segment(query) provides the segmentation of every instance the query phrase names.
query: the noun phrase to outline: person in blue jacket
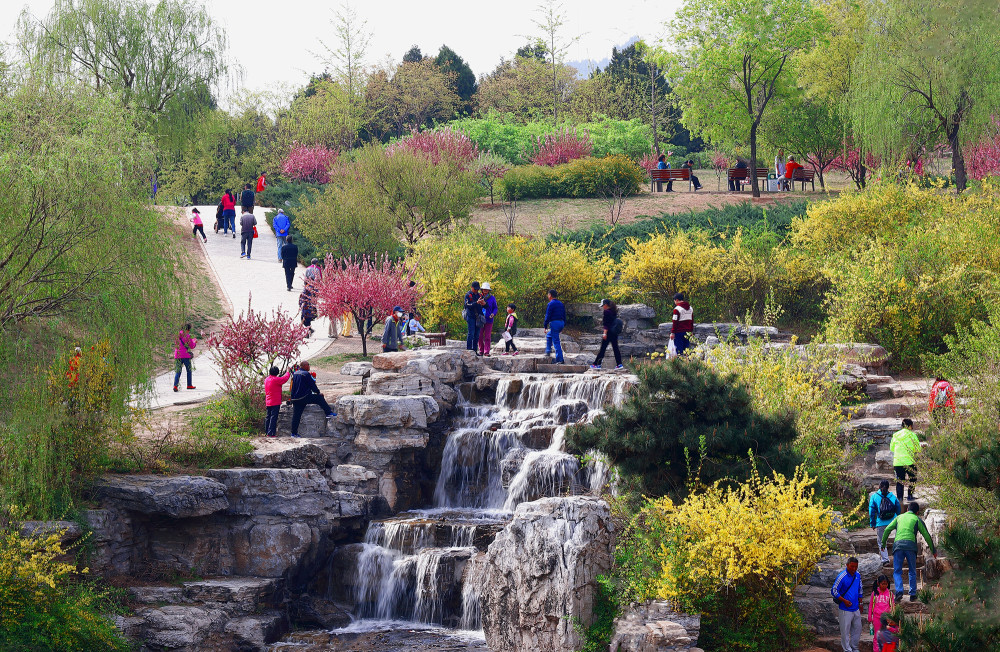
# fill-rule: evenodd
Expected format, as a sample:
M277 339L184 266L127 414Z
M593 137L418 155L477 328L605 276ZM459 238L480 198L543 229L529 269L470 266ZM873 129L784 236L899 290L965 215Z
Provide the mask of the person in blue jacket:
M838 614L841 636L841 644L843 652L860 652L860 641L862 625L862 617L860 611L860 604L862 589L862 579L858 570L859 563L857 557L849 557L845 570L839 573L831 589L831 594L839 609Z
M545 312L544 325L546 336L546 344L545 355L549 355L554 347L555 353L554 364L564 364L564 358L559 335L565 326L566 313L564 304L558 300L558 292L554 289L549 289L547 294L549 301Z
M283 213L283 209L279 209L277 215L273 218L272 225L275 232L277 243L278 260L282 262L282 256L281 249L286 243L286 239L290 231L290 221L287 215Z
M890 481L884 478L880 483L880 488L870 496L869 505L869 512L870 526L875 530L882 562L886 564L889 560L887 548L882 546L881 542L882 536L886 528L901 512L901 508L898 498L894 492L889 491Z

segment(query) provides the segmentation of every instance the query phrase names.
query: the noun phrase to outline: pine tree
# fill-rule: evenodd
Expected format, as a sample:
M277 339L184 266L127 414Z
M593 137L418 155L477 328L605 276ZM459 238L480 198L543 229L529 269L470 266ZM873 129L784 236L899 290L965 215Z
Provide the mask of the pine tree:
M699 481L708 484L720 479L743 480L749 476L751 450L761 471L775 470L787 474L793 471L798 459L791 446L796 434L791 414L771 419L755 412L748 392L734 376L722 376L698 359L682 357L663 362L645 365L637 371L641 383L619 407L611 407L591 424L576 427L567 432L567 441L572 450L580 453L595 449L607 455L624 477L638 485L634 488L648 496L683 495L691 473L699 472Z

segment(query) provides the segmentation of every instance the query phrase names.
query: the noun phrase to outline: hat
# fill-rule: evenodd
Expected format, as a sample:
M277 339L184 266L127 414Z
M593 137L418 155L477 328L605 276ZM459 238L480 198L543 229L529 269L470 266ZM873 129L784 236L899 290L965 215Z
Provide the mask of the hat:
M483 282L481 286L482 291L483 290L491 290L491 287L489 282Z
M394 313L399 312L403 312L403 308L400 306L395 306L392 312Z

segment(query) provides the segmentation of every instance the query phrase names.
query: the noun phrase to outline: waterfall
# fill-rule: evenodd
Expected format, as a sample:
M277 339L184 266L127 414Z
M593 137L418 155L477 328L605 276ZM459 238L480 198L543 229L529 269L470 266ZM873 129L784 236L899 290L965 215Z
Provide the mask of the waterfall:
M399 514L389 519L371 522L357 557L354 585L355 614L358 618L431 624L466 630L481 629L479 599L486 555L476 541L485 541L508 520L518 503L575 491L600 491L609 473L604 462L581 469L577 458L563 450L567 424L592 420L606 405L620 403L633 379L615 375L560 376L511 375L499 380L494 404L470 404L460 399L442 454L433 507Z

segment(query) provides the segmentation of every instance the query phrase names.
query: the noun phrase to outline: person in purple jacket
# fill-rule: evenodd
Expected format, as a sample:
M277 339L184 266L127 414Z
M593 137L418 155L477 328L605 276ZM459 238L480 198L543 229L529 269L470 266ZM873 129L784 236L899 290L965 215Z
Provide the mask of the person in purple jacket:
M191 325L186 323L178 334L174 344L176 345L174 354L175 364L175 376L173 384L173 391L177 393L182 367L186 368L187 389L196 389L192 382L192 371L191 360L193 356L192 350L196 347L197 341L190 335Z
M492 331L495 316L498 311L498 305L495 297L491 291L491 287L489 282L484 282L481 286L481 292L482 306L484 318L484 324L480 330L478 343L479 349L479 355L487 357L490 355Z

